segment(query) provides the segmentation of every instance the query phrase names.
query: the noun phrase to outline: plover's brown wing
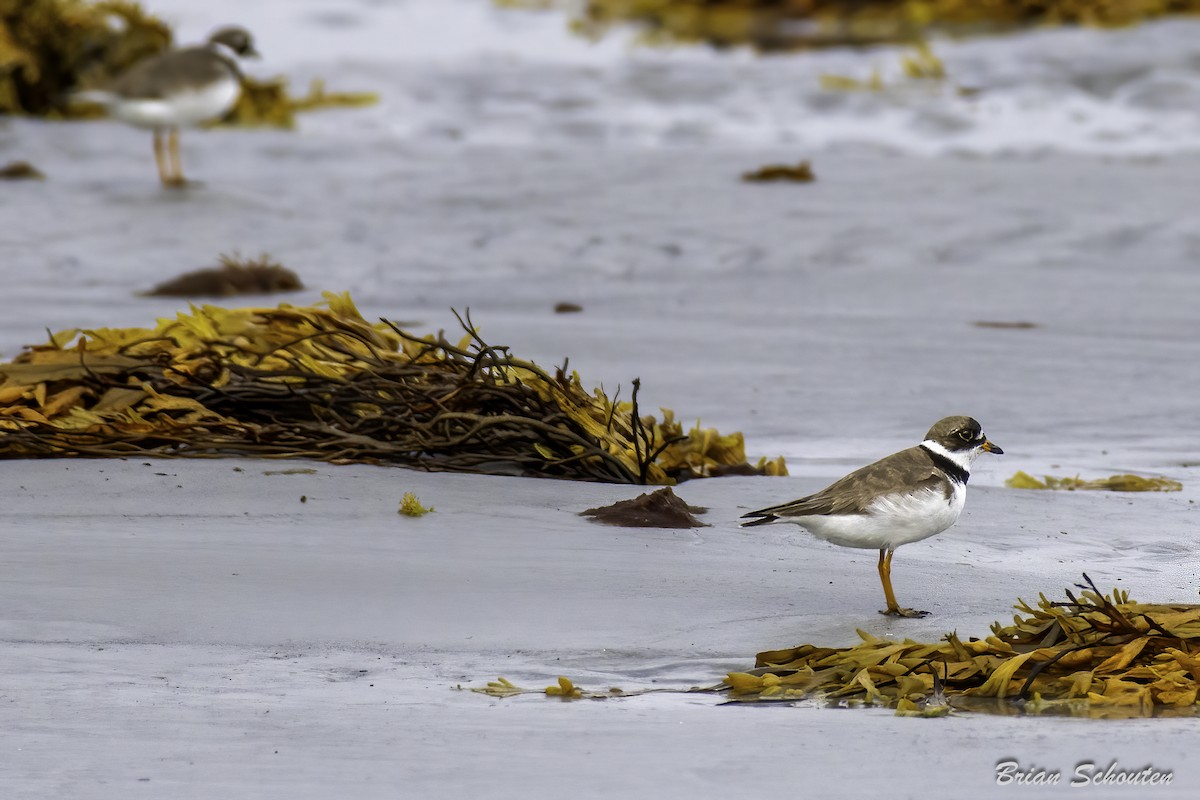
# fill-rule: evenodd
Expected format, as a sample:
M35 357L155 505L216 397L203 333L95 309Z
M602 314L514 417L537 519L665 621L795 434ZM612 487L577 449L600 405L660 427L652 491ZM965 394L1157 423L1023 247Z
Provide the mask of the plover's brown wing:
M927 452L919 447L913 447L886 457L849 474L817 493L791 502L747 513L742 517L751 521L743 523L743 527L766 524L782 518L821 515L862 514L873 500L882 495L925 488L938 489L951 493L954 489L940 472Z
M235 76L241 75L234 63L204 47L191 47L180 50L168 52L139 62L114 80L106 89L114 94L124 98L160 99L195 86L208 84L227 79L232 71Z

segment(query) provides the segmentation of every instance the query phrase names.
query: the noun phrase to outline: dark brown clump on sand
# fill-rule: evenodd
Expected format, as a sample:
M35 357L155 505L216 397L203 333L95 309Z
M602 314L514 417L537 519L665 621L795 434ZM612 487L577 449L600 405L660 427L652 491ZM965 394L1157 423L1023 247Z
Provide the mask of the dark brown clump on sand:
M27 161L14 161L0 168L0 179L7 180L44 180L44 174Z
M202 297L212 296L221 297L250 294L269 294L302 290L304 286L296 273L276 263L272 263L265 258L245 263L238 263L222 258L222 266L191 271L157 286L144 294L151 296Z
M803 161L795 165L768 165L754 171L743 173L742 181L755 183L762 182L778 182L783 181L805 183L812 182L816 179L809 161Z
M635 499L620 501L608 506L584 510L580 515L593 517L596 522L627 527L687 528L708 526L693 515L704 512L708 509L688 505L674 493L669 486L651 493L643 494Z

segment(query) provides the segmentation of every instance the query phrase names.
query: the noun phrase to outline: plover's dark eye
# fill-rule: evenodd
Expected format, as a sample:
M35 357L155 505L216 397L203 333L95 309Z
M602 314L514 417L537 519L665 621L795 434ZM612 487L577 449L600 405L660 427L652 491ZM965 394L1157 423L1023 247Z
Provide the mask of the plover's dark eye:
M958 433L958 437L965 442L969 442L974 441L975 437L969 430L963 430Z

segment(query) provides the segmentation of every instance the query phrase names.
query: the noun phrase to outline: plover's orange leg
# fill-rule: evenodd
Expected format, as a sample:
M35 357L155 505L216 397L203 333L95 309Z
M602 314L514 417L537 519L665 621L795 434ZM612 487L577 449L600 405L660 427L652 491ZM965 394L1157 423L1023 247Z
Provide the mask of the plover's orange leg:
M170 176L167 170L161 128L155 128L153 136L156 163L160 177L160 181L165 185L170 185Z
M895 551L884 548L879 551L878 569L885 596L887 608L878 612L890 616L896 616L910 618L927 616L929 612L900 607L896 600L890 579L892 557Z
M187 183L182 172L179 144L180 133L178 128L174 127L169 129L168 140L168 148L171 164L171 170L172 174L167 184L173 187L184 187Z

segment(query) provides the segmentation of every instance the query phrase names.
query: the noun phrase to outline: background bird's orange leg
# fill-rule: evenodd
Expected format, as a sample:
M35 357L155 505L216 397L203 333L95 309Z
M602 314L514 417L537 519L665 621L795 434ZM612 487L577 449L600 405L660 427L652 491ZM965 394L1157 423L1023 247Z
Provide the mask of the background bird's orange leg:
M182 171L179 144L179 129L174 127L169 130L168 147L171 163L172 175L170 179L170 185L176 187L181 187L186 184L186 180L183 175Z
M154 150L156 162L161 182L165 185L170 185L170 178L165 160L164 145L162 138L162 130L159 128L154 128Z
M890 579L891 563L894 551L885 548L880 550L878 569L884 591L887 608L879 612L889 616L912 617L925 617L929 612L900 607L896 600Z

